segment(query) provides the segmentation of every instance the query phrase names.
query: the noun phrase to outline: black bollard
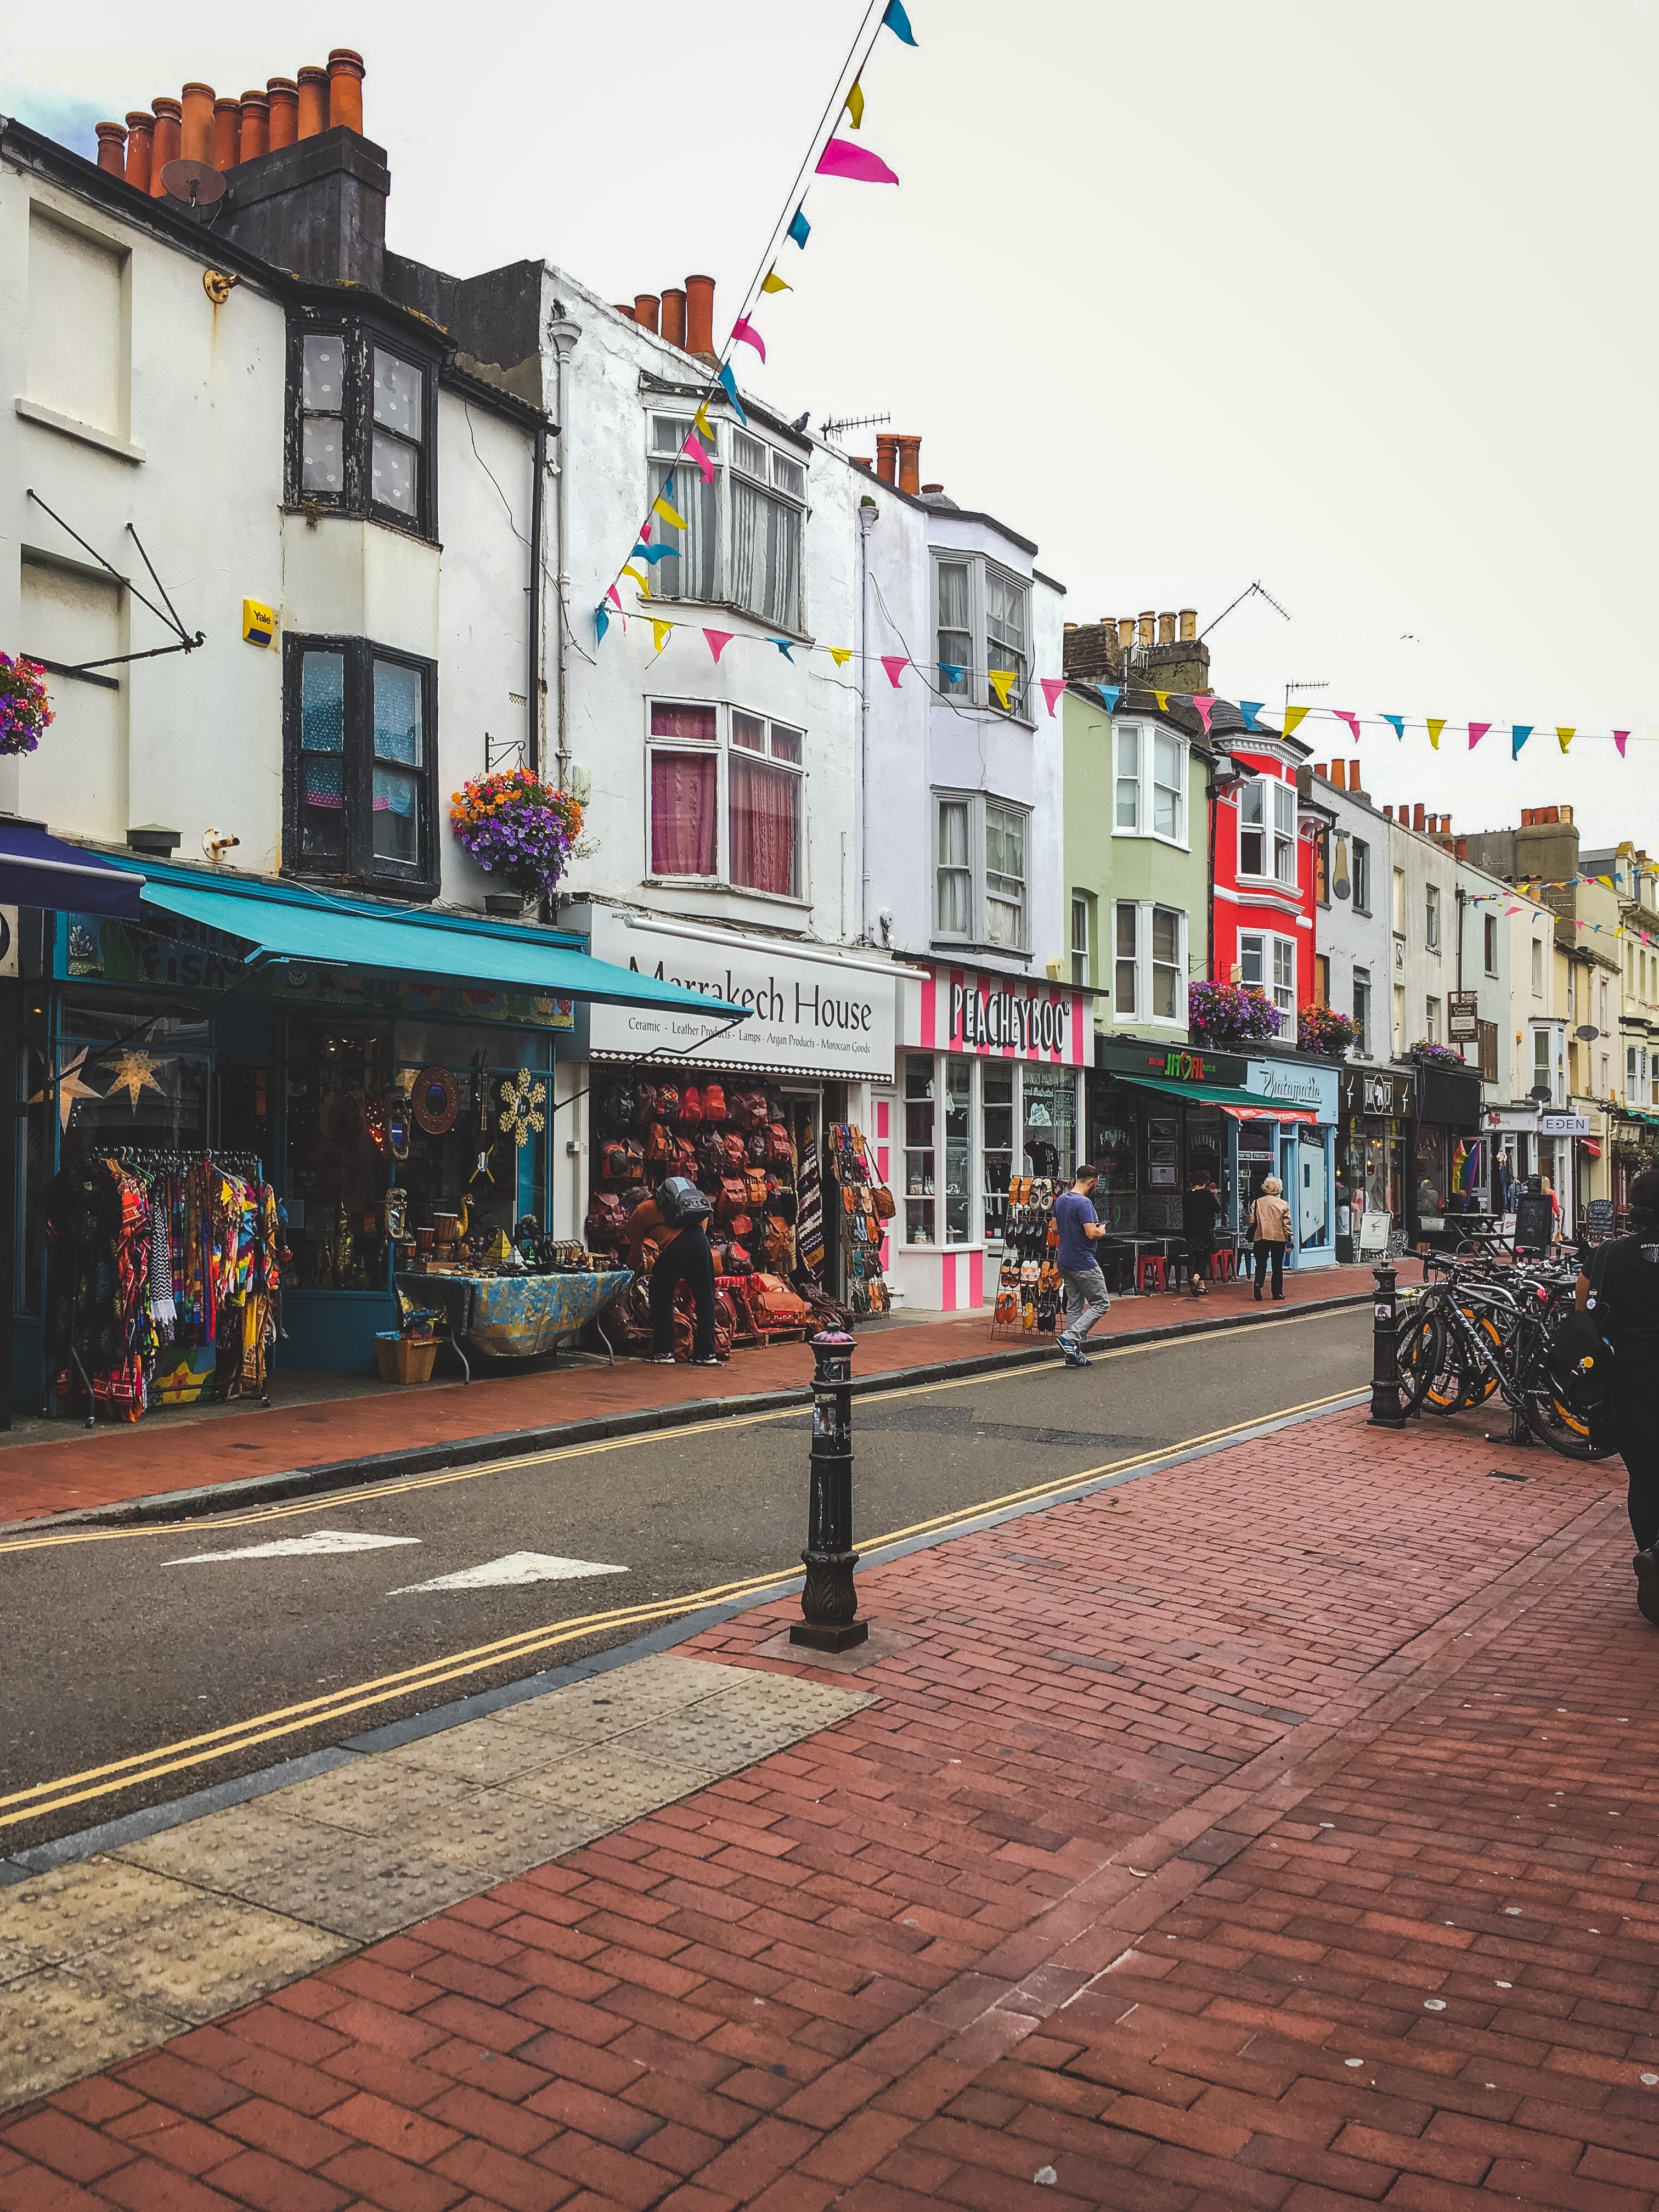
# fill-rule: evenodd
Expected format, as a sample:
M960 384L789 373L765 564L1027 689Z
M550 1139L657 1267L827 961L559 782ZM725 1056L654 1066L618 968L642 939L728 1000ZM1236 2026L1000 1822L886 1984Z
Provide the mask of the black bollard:
M826 1331L811 1338L815 1363L813 1420L810 1456L809 1527L806 1548L802 1556L806 1571L801 1601L803 1620L790 1629L791 1643L824 1651L842 1651L866 1639L869 1624L858 1619L854 1571L858 1555L852 1550L852 1432L850 1386L854 1338L842 1332Z
M1396 1273L1393 1267L1384 1264L1374 1266L1375 1298L1370 1423L1398 1428L1404 1425L1405 1417L1401 1407L1397 1326Z

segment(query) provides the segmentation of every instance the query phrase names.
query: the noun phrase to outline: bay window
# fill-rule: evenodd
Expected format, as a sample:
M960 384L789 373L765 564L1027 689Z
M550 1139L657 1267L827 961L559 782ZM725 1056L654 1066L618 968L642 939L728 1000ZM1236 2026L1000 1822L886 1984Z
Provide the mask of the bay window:
M988 684L988 672L1011 672L1015 679L1008 688L1008 713L1027 720L1030 643L1030 584L979 556L934 555L934 636L939 692L1001 710L997 694Z
M652 599L729 603L798 635L803 629L803 550L807 471L803 463L750 432L723 421L716 428L711 478L684 451L694 427L691 415L664 411L649 416L649 487L652 501L660 498L682 519L678 525L653 513L651 548L670 549L648 563Z
M1028 948L1026 870L1028 810L978 793L935 794L935 936L1020 951Z
M1238 872L1244 876L1267 877L1289 886L1296 885L1296 795L1294 787L1275 779L1256 777L1242 785L1239 801Z
M1243 933L1238 937L1240 979L1245 988L1264 991L1282 1014L1293 1018L1296 1012L1296 945L1291 939L1266 933Z
M435 537L434 368L401 337L392 343L357 319L327 321L320 328L307 316L291 324L289 354L289 434L286 495L290 504L371 517Z
M1073 985L1087 986L1091 980L1093 896L1074 890L1070 899L1071 927L1071 973Z
M1115 909L1114 1006L1118 1017L1133 1016L1160 1022L1185 1021L1186 915L1183 911L1146 902L1120 901Z
M684 518L684 529L653 515L653 541L658 548L673 548L649 565L652 597L666 599L713 600L716 595L717 506L718 470L714 482L706 482L697 466L684 453L684 442L694 428L690 416L654 414L650 418L651 451L650 500L662 499Z
M799 730L739 708L659 701L651 702L649 726L649 872L653 877L702 878L787 898L802 897L805 810L804 737Z
M1185 848L1188 842L1187 787L1189 744L1183 736L1149 725L1119 723L1114 725L1115 742L1114 827L1116 833L1147 836Z
M435 665L356 639L289 636L284 638L284 871L361 882L380 890L437 890L436 821Z
M801 575L805 481L805 468L745 431L732 428L730 482L731 557L730 592L733 602L781 628L798 632L801 628Z

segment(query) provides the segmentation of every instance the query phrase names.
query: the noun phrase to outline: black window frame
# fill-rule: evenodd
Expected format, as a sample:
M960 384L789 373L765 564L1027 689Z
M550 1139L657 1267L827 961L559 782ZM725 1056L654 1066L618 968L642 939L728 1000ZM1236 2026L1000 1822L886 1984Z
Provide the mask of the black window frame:
M307 310L289 316L288 332L285 454L285 501L289 507L369 519L432 543L437 539L436 414L438 393L438 361L408 334L385 327L368 315ZM385 349L421 378L422 427L416 477L416 513L411 515L373 496L374 373L375 349ZM342 489L336 492L307 488L303 481L305 340L308 337L337 337L342 344Z
M283 842L282 874L297 880L354 885L381 894L428 901L437 896L441 885L436 661L362 637L290 633L283 636ZM374 854L373 833L374 672L377 660L413 670L421 676L422 692L422 759L418 775L417 861L409 865ZM337 871L307 861L301 855L301 797L302 660L307 652L337 653L344 659L343 793L344 834L341 867Z

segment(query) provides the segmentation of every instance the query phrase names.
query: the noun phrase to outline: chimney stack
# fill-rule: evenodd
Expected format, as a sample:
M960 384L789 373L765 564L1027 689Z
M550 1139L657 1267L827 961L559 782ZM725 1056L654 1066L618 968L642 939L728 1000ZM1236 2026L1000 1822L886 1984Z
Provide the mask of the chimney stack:
M1425 811L1424 805L1419 802L1414 805L1412 816L1411 826L1416 832L1424 832L1425 829Z
M686 305L686 331L685 350L695 356L714 357L713 333L714 321L714 278L705 275L690 275L685 279Z
M363 128L362 82L366 70L362 57L355 50L342 48L331 50L327 61L329 127L344 127L362 135Z
M897 456L897 487L908 494L917 495L920 491L919 454L921 440L919 435L899 434L896 440Z
M127 137L125 179L137 190L147 194L150 190L155 117L153 112L132 111L126 116Z
M1119 618L1117 625L1119 647L1121 653L1127 653L1133 644L1136 627L1133 617Z
M1161 612L1158 617L1158 643L1162 646L1173 645L1176 641L1176 615L1172 612Z
M613 303L617 313L630 322L634 320L635 311L631 303L626 302Z
M1155 641L1156 611L1143 611L1139 618L1139 644L1144 647L1151 647Z
M155 116L150 189L151 197L161 197L163 191L161 178L165 166L180 157L182 103L167 96L157 96L151 104Z
M216 100L213 110L213 165L222 173L235 168L240 160L240 104L228 97Z
M240 161L247 161L261 157L270 149L270 107L266 94L255 88L244 93L241 100L239 143Z
M214 148L213 118L215 94L212 87L194 80L183 86L179 158L211 165Z
M1196 642L1196 611L1189 608L1181 610L1179 615L1179 638L1182 642Z
M634 304L634 319L638 325L655 333L659 330L659 296L646 293L636 295Z
M668 288L661 296L660 334L668 342L683 350L685 347L686 314L686 293L683 288Z
M1390 805L1385 805L1382 810L1385 819L1392 823L1395 818L1395 808Z
M269 150L276 150L298 142L298 88L295 80L283 77L272 77L267 81L267 95L269 109Z
M123 125L101 120L94 126L97 143L96 163L101 171L125 179L126 130Z
M327 70L318 65L304 65L298 71L298 137L301 141L319 135L329 127L329 82Z
M898 440L895 434L878 432L877 441L877 466L878 477L890 484L896 484Z

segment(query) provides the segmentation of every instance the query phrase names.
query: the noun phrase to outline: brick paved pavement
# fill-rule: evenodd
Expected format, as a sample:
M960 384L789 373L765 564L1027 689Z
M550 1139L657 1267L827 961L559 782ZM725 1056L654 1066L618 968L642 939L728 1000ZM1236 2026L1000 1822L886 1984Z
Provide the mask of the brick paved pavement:
M1465 2212L1504 2203L1626 2212L1659 2200L1659 1879L1653 1833L1659 1638L1634 1613L1620 1502L1607 1473L1484 1445L1472 1423L1383 1438L1344 1413L881 1565L860 1583L892 1647L854 1678L878 1702L787 1753L0 2124L0 2209L64 2207L671 2207L896 2212L901 2206L1388 2207ZM791 1666L760 1654L790 1608L755 1611L684 1648L739 1666Z

